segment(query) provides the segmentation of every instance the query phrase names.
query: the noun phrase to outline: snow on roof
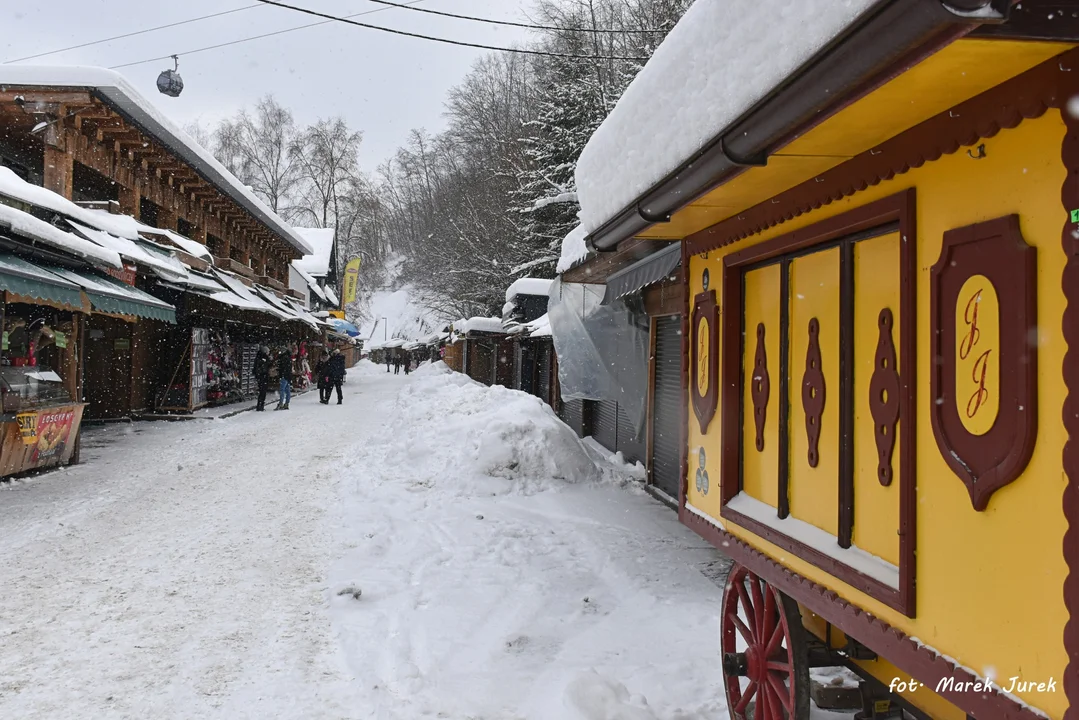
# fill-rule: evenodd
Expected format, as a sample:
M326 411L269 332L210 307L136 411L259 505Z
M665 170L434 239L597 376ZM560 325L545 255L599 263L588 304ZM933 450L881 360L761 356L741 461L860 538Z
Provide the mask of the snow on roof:
M328 299L322 289L318 284L314 277L296 265L297 260L293 262L293 267L308 286L309 290L322 300L329 303Z
M169 279L181 279L186 274L183 266L178 260L174 263L170 262L163 257L145 249L133 241L126 238L119 237L98 229L88 227L78 222L69 220L68 222L80 233L97 244L119 253L121 257L147 266L162 273Z
M549 293L551 285L553 281L549 279L531 278L519 278L510 285L506 292L506 303L512 302L517 295L533 295L546 297Z
M261 298L241 281L237 276L227 272L214 269L213 274L228 290L224 292L216 293L211 296L215 300L238 307L265 312L281 319L292 319L289 314L275 307Z
M462 334L466 334L473 332L504 333L504 330L501 318L475 317L470 319L459 321L453 324L455 331Z
M332 287L326 285L321 288L326 300L335 307L337 307L341 304L336 293Z
M324 277L328 274L330 259L335 233L335 228L315 228L295 227L295 232L299 234L311 248L302 258L293 260L293 266L315 277Z
M12 231L87 260L105 264L118 268L122 267L121 257L118 253L81 237L73 233L62 230L27 213L4 204L0 204L0 226L7 227Z
M82 207L52 191L25 181L8 168L0 166L0 194L26 203L50 210L81 222L86 225L106 231L114 235L134 241L138 237L133 218L97 211Z
M614 109L589 140L577 163L575 177L581 207L580 218L587 234L596 230L686 161L845 30L879 0L696 0L622 95ZM565 241L558 272L568 268Z
M538 337L547 337L552 335L552 333L549 316L545 314L541 317L529 324L529 337L535 338Z
M585 241L589 231L583 225L579 225L570 232L563 240L561 248L561 255L556 267L556 272L563 273L586 258L589 251Z
M213 264L213 256L209 249L203 244L167 229L160 229L136 221L139 233L142 233L166 238L180 249L192 256L208 261Z
M0 84L9 88L22 86L45 87L82 87L91 89L117 111L131 120L145 132L158 140L246 210L301 252L308 253L312 250L301 237L200 145L170 121L167 117L145 98L119 73L104 68L68 66L31 66L7 64L0 66Z

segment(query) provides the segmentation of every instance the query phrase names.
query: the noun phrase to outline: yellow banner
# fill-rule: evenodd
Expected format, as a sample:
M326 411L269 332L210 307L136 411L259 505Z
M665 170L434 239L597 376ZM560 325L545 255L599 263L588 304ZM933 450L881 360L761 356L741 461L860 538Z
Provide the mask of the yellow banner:
M356 300L356 293L358 285L358 278L361 259L356 258L347 263L344 272L343 292L342 303L342 309L349 304Z

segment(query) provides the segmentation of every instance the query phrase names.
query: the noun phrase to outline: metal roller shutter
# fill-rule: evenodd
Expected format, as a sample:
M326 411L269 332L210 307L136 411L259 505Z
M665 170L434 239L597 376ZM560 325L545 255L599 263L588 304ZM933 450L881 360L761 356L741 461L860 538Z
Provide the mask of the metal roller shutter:
M583 418L584 400L578 399L563 402L561 415L564 422L575 431L578 436L583 436Z
M630 420L623 406L620 403L617 407L617 449L623 453L625 461L631 464L637 462L645 463L646 447L645 434L642 430L638 438L636 425Z
M618 416L617 403L612 400L594 401L593 410L593 430L592 434L595 440L612 452L617 451L617 432Z
M681 316L664 316L656 319L656 346L655 350L652 482L656 487L674 498L678 498L680 485L682 440L681 434L682 418L681 359Z
M535 373L536 378L534 394L546 403L550 403L551 371L551 346L549 342L542 342L537 348L535 359Z

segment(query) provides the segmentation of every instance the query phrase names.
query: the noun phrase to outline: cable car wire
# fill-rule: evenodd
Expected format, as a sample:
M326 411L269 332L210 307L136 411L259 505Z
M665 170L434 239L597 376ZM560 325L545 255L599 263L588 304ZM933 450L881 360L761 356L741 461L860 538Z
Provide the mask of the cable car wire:
M405 4L383 0L367 0L372 3L440 16L489 24L538 30L561 32L573 32L611 34L651 34L664 31L653 29L637 29L617 30L604 28L596 29L552 26L524 23L486 18L457 14L425 8L411 7Z
M74 50L93 46L161 30L180 26L200 21L219 17L255 8L264 7L261 3L255 3L246 6L158 26L130 32L102 39L23 57L4 61L3 64L16 63Z
M257 40L281 35L303 29L329 24L337 20L325 20L276 31L270 32L204 47L183 52L179 52L138 61L130 62L113 66L109 68L115 70L168 59L176 55L187 56ZM390 8L383 7L351 14L343 17L350 18L386 11ZM414 5L427 0L411 0L405 5ZM251 7L263 7L261 3Z
M647 58L621 56L580 55L528 49L494 46L455 40L383 27L360 22L272 0L259 0L265 4L364 28L409 37L465 47L528 55L587 60L611 60L645 62Z

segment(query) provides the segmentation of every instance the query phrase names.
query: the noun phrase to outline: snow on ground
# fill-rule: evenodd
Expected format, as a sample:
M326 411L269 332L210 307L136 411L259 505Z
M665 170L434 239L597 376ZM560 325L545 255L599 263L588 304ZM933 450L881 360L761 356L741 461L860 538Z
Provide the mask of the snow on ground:
M0 487L0 589L0 718L359 718L375 720L703 720L724 716L716 622L724 560L613 464L594 464L586 447L539 401L520 392L478 385L438 363L404 377L364 363L349 372L344 406L321 406L312 394L296 397L289 412L245 413L223 420L105 426L87 431L83 465Z

